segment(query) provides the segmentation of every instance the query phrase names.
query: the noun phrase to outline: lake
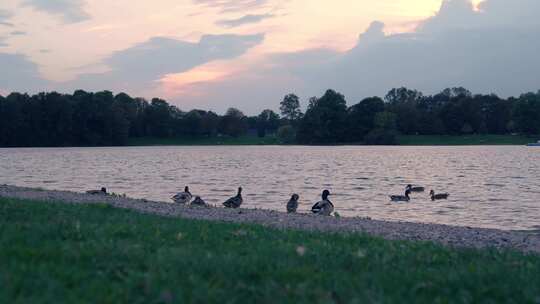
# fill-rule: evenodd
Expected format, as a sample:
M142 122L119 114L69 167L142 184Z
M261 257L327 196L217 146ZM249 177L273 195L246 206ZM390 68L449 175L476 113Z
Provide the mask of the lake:
M105 186L111 192L152 200L170 201L170 197L188 185L193 194L202 196L208 203L217 205L235 193L238 186L244 187L244 207L283 210L292 193L299 193L301 203L300 210L305 213L318 200L323 189L329 189L332 193L331 198L340 216L357 216L383 220L424 222L515 230L527 230L540 229L540 148L512 146L444 147L379 147L357 146L330 147L278 146L200 146L196 147L126 147L86 148L24 148L0 149L0 184L68 190L81 192ZM409 184L426 186L426 193L413 194L410 203L391 203L387 195L403 194L405 186ZM433 202L428 197L429 189L452 194L448 200Z

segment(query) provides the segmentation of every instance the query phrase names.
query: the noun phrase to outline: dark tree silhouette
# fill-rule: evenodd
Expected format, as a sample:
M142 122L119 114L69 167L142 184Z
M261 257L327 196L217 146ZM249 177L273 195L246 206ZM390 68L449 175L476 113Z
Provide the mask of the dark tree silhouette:
M300 104L298 96L294 94L289 94L284 97L283 101L281 101L280 106L280 110L283 117L293 123L297 121L302 117L302 113L300 109Z

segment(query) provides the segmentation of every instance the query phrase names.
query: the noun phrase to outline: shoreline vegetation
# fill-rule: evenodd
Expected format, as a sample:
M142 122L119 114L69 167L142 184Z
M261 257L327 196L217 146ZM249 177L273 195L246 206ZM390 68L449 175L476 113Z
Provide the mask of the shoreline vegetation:
M396 143L392 146L460 146L505 145L524 146L529 143L536 142L540 136L506 135L460 135L456 136L446 135L401 135L396 137ZM302 144L291 143L283 144L276 135L268 135L263 138L254 135L252 136L246 135L238 137L219 136L200 138L165 138L149 137L133 138L128 140L125 146L130 147L161 146L273 146L282 145L293 146ZM333 144L326 144L326 146L371 146L361 142L359 143ZM89 147L87 146L61 146L64 147ZM324 147L325 144L318 144Z
M258 210L225 210L193 208L122 198L89 196L82 194L6 186L0 186L0 264L0 302L77 302L100 303L133 302L172 303L180 302L221 303L225 302L292 303L401 302L438 303L468 302L473 303L536 303L540 298L540 248L536 247L536 255L519 252L525 249L508 246L519 233L482 229L422 224L395 223L314 216L295 216ZM392 227L382 237L362 229L354 230L326 229L354 220L366 227ZM413 235L418 227L433 237L427 239ZM258 214L275 224L265 224L252 219ZM306 218L316 221L307 226L289 227L297 223L307 224ZM222 218L212 220L207 214L219 212ZM455 242L449 247L434 243L444 243L452 238ZM489 248L479 249L483 239ZM444 239L444 230L453 237ZM410 235L404 239L400 234Z
M525 145L532 142L536 142L539 137L515 135L461 135L457 136L443 135L439 136L433 135L410 135L406 136L397 136L397 142L396 146L468 146L491 145ZM255 136L242 136L237 138L229 137L191 138L174 138L166 139L149 137L132 139L128 141L127 146L194 146L198 145L205 146L236 145L240 146L255 145L269 146L274 145L283 145L277 137L269 135L263 138ZM352 144L343 144L343 145L360 146L366 146L362 143Z
M12 93L5 97L0 96L0 147L47 147L153 145L158 144L173 145L217 144L236 145L280 144L321 145L468 145L491 144L524 144L537 141L540 133L540 92L522 94L518 97L501 98L495 95L473 94L464 88L449 88L433 95L425 95L421 92L403 87L391 89L384 97L370 97L357 101L347 101L343 94L330 89L321 96L308 98L306 106L301 106L300 98L294 94L286 95L279 104L279 114L270 109L265 109L258 115L246 115L239 109L232 107L222 114L200 109L184 111L162 99L154 98L149 101L143 98L134 98L124 93L114 95L111 91L91 92L78 90L71 94L62 94L54 92L41 93L33 95Z

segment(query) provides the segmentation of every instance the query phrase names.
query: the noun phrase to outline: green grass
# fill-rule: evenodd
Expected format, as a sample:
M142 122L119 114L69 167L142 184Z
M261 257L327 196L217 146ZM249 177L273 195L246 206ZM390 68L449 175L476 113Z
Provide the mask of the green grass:
M389 241L357 234L324 234L269 229L259 226L176 219L140 214L103 205L71 205L59 203L46 204L30 201L0 199L0 303L188 303L496 303L538 303L540 299L540 257L508 251L482 250L453 250L429 243L396 241Z
M129 139L128 146L155 146L157 145L172 146L176 145L180 146L201 145L275 145L279 144L279 140L274 136L267 136L263 138L255 136L246 136L248 135L235 138L231 137L220 137L198 138L154 138L150 137L134 138Z
M535 137L504 135L474 135L452 136L435 136L414 135L410 136L398 136L398 145L524 145L528 143L535 142L539 138Z

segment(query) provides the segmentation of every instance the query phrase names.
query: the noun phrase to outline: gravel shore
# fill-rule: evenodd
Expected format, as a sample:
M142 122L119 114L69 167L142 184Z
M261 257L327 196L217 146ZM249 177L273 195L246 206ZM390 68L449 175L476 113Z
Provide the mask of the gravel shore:
M133 209L140 212L155 214L163 216L193 219L245 223L253 223L281 229L294 229L331 232L359 232L394 240L430 241L454 247L461 247L513 249L525 252L540 253L540 231L506 231L494 229L489 229L418 223L381 221L359 218L345 218L327 217L304 214L296 214L292 215L282 212L257 209L244 209L206 208L186 206L168 203L104 195L93 195L71 192L18 187L7 185L0 185L0 197L26 199L45 201L59 201L69 203L106 203L119 208Z

